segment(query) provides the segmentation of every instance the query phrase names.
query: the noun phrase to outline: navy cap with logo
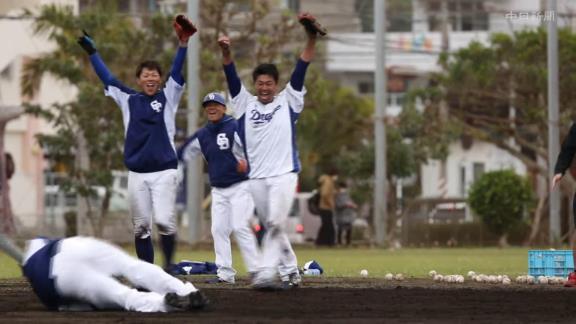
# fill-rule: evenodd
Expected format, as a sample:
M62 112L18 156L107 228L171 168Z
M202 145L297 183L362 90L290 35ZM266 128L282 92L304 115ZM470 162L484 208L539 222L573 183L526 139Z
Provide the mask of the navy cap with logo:
M203 100L202 106L205 107L208 103L213 102L226 106L226 101L224 97L218 93L214 92L213 92L206 95Z

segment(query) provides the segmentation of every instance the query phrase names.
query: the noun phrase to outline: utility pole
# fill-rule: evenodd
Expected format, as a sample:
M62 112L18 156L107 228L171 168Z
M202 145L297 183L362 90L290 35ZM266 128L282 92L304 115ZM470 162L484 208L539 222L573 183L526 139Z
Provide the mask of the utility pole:
M449 20L448 0L443 0L441 3L441 10L440 14L441 20L441 51L444 56L449 52L450 47L449 38L450 27ZM438 190L438 196L441 198L447 198L448 194L448 183L447 178L448 174L446 157L439 162ZM448 119L448 107L446 101L442 100L439 107L439 117L442 123L446 123ZM444 86L441 91L445 92Z
M559 151L560 144L559 141L559 96L558 73L558 52L556 0L548 0L548 16L551 17L548 21L547 54L548 76L548 171L548 180L552 179L554 175L554 167ZM558 244L561 235L560 224L560 199L559 190L550 191L549 202L549 243L554 246Z
M386 0L374 0L374 14L375 16L374 25L376 53L375 60L375 118L374 122L375 136L375 174L374 197L374 223L376 239L376 243L382 247L386 241L387 203L387 180L386 175L387 171L386 146L386 127L385 120L386 112L387 80L386 76L385 55L386 23Z
M186 207L188 219L189 235L189 242L193 244L199 241L201 237L202 215L201 201L203 194L203 184L202 163L202 159L193 159L187 163L186 196ZM187 99L187 134L191 135L197 130L198 120L198 116L199 90L200 86L199 77L199 58L200 38L198 34L190 38L188 46L187 83L188 96ZM199 0L188 0L187 7L187 14L189 19L198 27L199 21Z

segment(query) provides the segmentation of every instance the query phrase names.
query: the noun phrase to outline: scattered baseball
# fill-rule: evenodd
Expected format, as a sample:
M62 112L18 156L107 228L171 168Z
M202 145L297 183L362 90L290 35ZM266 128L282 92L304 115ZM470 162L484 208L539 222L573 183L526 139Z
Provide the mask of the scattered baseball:
M432 271L429 271L428 275L430 276L428 277L434 278L435 275L436 277L437 272L435 270L430 270Z
M385 280L388 280L389 281L394 279L394 275L391 273L387 273L385 276Z
M476 273L473 271L469 271L467 274L468 278L471 278L476 276Z
M510 279L509 278L505 278L502 280L502 284L505 285L510 285L511 283Z
M368 275L368 271L366 269L362 269L360 272L360 275L363 277L367 277Z
M403 281L404 279L404 277L402 273L399 273L395 275L394 278L395 280L399 281Z
M538 279L538 283L541 284L547 284L548 282L548 278L544 276L539 276Z

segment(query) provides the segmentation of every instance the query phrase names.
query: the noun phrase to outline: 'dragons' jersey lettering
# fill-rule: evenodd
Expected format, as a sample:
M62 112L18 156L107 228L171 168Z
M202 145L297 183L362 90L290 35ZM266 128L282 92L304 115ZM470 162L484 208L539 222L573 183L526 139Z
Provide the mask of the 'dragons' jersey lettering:
M304 104L304 97L306 90L296 91L289 83L284 90L279 93L271 103L263 104L259 101L242 86L240 92L232 100L234 116L239 121L239 134L245 145L246 156L250 167L250 178L262 178L281 175L291 172L300 172L300 165L296 143L295 126Z

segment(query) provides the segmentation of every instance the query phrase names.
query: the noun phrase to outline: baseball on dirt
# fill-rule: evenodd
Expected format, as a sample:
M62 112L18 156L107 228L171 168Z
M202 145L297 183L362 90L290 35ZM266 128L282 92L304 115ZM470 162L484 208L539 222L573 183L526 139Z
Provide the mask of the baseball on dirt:
M360 272L360 275L363 277L367 277L368 275L368 271L366 269L362 269Z

